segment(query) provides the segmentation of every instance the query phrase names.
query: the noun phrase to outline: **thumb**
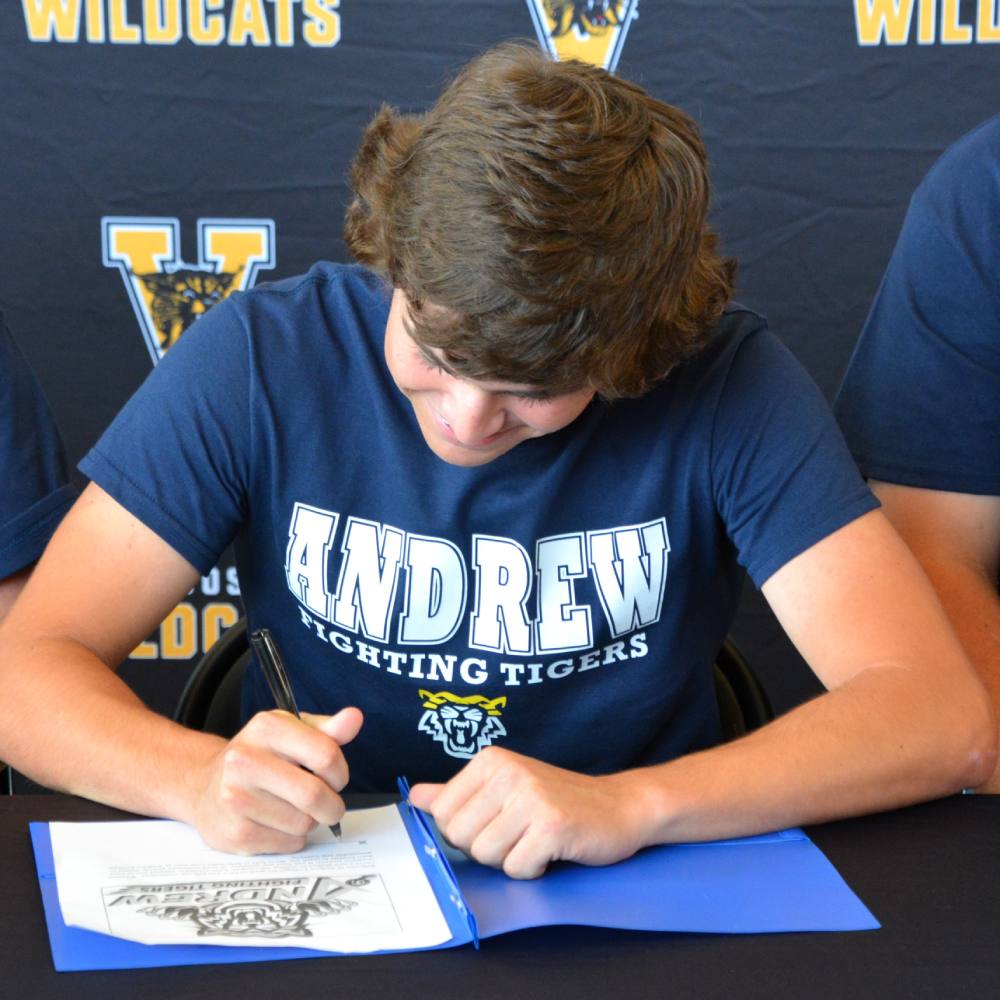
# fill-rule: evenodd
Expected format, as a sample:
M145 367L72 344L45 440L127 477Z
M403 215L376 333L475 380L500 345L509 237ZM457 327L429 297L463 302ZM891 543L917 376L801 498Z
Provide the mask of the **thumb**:
M421 783L414 785L411 789L410 800L413 805L425 812L430 811L434 801L439 793L445 786L442 784Z
M345 745L356 737L363 723L363 713L355 707L348 707L332 716L309 715L303 712L303 720L334 740L339 745Z

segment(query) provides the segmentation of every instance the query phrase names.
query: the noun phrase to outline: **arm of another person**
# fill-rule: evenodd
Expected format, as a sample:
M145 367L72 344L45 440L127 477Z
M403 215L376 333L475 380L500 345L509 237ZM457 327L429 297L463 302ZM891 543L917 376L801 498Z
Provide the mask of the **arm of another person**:
M346 709L334 717L310 716L307 725L282 712L259 713L231 742L184 728L147 709L113 670L196 583L199 572L160 538L92 483L60 526L0 631L0 758L45 785L139 813L177 819L193 824L211 847L244 853L298 851L313 825L339 822L345 807L336 792L346 784L349 772L339 746L357 734L362 719L357 709Z
M13 573L0 581L0 623L5 619L19 594L23 589L32 571L34 563Z
M580 776L494 747L482 752L447 785L417 785L413 790L414 803L431 811L447 838L482 862L503 866L510 876L534 877L556 858L600 865L616 861L649 844L728 838L892 808L945 795L983 783L993 772L996 760L996 729L990 702L919 565L880 511L872 511L844 526L788 562L765 582L762 590L787 632L829 691L740 740L656 766L603 777Z
M997 592L1000 567L1000 497L976 495L918 488L871 480L870 485L882 503L885 514L914 553L933 584L964 647L990 694L995 710L1000 711L1000 597ZM1000 793L1000 774L998 770L980 790Z

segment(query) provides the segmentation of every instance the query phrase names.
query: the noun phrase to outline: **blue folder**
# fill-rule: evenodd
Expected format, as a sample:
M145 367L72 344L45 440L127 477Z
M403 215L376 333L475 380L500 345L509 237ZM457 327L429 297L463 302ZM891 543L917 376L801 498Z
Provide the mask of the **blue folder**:
M715 933L757 933L877 929L880 925L817 847L799 830L713 843L652 847L616 865L599 868L559 862L539 880L517 881L444 848L424 815L404 801L398 808L452 933L452 939L436 948L454 947L515 930L547 925L572 924L637 930ZM54 963L58 971L96 970L328 957L332 953L303 948L233 947L214 945L147 945L65 925L59 904L48 823L31 823L31 833Z

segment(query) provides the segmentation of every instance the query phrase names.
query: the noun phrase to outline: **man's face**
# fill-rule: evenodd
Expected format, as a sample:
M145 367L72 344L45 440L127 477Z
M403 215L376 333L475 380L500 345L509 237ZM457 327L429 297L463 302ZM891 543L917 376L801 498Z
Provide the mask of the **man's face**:
M455 377L435 364L435 351L421 348L408 333L406 313L407 303L403 293L397 288L394 293L385 336L385 354L388 367L399 389L410 401L427 444L438 457L451 464L470 467L488 463L527 439L555 432L567 426L583 411L593 397L593 390L546 398L537 386L471 381Z

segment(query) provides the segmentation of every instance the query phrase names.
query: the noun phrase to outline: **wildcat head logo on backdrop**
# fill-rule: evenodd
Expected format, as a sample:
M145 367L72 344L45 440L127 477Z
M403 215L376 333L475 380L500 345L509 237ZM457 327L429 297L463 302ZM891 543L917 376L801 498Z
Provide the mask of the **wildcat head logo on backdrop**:
M436 741L441 742L446 753L452 757L470 759L480 750L491 745L494 740L507 734L505 728L498 718L506 704L506 696L490 700L481 695L458 696L446 691L435 693L420 689L419 696L424 699L423 706L426 710L419 721L418 730L427 733Z
M173 218L103 217L102 222L103 263L120 271L154 364L198 318L234 291L252 287L260 270L275 267L275 225L270 219L199 219L197 223L198 264L185 264L180 253L180 222Z
M541 46L557 60L578 59L601 67L613 72L618 62L631 21L637 17L638 0L527 0L528 5Z

